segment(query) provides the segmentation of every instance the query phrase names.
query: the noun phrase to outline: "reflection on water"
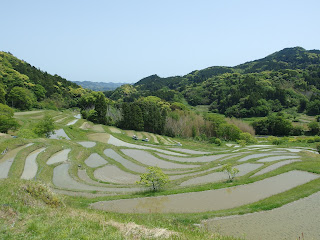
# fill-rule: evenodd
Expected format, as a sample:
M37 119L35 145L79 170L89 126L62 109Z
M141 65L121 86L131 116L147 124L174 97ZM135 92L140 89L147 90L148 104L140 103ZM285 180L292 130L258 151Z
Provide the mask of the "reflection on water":
M141 198L125 199L110 201L98 202L91 205L94 208L108 211L126 213L147 213L151 212L164 213L192 213L210 211L214 211L224 209L228 209L252 203L279 193L283 192L320 177L318 175L301 171L291 171L282 174L249 184L229 188L187 193L177 194L166 196Z
M152 198L138 199L138 202L136 206L135 205L135 209L139 212L142 210L144 211L142 212L155 213L161 212L161 210L165 207L165 203L169 201L168 195L163 197L159 198Z

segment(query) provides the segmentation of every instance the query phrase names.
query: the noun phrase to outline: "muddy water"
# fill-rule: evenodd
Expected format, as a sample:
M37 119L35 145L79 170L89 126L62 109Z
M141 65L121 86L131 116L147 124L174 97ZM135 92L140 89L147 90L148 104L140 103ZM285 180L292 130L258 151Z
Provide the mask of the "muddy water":
M320 176L306 172L300 171L291 171L276 176L253 183L229 188L188 193L165 196L128 199L98 202L91 205L94 208L108 211L126 213L149 213L153 212L160 213L192 213L228 209L255 202L279 193L286 191L302 184L306 183L319 177Z
M59 130L55 130L55 134L52 135L48 138L53 139L60 139L64 138L68 140L70 140L70 139L63 129L57 129Z
M94 177L99 180L106 182L124 184L135 184L135 182L140 180L140 177L137 175L132 174L124 171L115 166L107 165L109 166L105 166L94 171Z
M244 157L238 160L240 162L246 161L252 159L265 157L275 155L278 153L262 153L260 154L252 154Z
M71 177L68 172L69 168L69 164L64 163L54 168L53 173L53 184L58 187L64 189L70 190L91 191L97 191L118 192L131 192L138 191L141 189L137 188L110 188L94 186L89 185L81 183L77 181L72 178Z
M108 164L108 162L98 154L96 153L91 154L85 161L85 164L90 167L93 168L99 167L104 165L107 164Z
M79 119L76 119L66 124L66 126L70 126L75 124Z
M179 148L169 148L172 150L181 152L191 154L210 154L210 152L207 152L194 150Z
M274 170L281 167L291 163L301 161L299 160L284 160L286 161L282 161L271 165L267 167L256 173L252 176L250 177L254 177L260 175L261 175Z
M8 176L8 174L15 157L19 151L23 149L32 145L34 143L30 143L30 144L25 145L12 150L8 152L4 155L2 159L0 159L0 179L9 177Z
M76 142L79 144L83 146L83 147L90 148L94 147L96 144L95 142L85 141L81 142Z
M237 237L241 237L245 236L246 239L251 240L289 239L320 239L320 209L319 205L320 199L320 191L306 198L304 198L276 209L269 211L260 212L238 216L232 216L203 221L201 225L209 231L218 232L225 235L231 235ZM302 232L305 236L302 238Z
M130 149L122 149L121 151L125 154L142 163L143 164L151 166L157 166L161 168L173 169L176 168L196 168L200 166L196 165L186 165L174 163L159 159L154 156L148 152L142 150Z
M47 165L49 165L57 163L63 162L68 160L68 155L71 150L72 149L65 149L61 151L56 153L50 157L48 161L47 160Z
M38 169L38 165L37 164L36 159L39 154L47 148L40 148L42 149L38 149L29 154L30 155L26 158L25 163L24 170L22 174L21 179L31 179L35 177Z
M276 156L264 158L257 161L258 162L269 162L282 160L287 159L292 159L299 158L299 156L288 155L286 156Z
M142 166L136 164L124 158L114 151L115 150L110 149L106 149L105 151L104 149L104 154L109 157L113 159L121 164L126 168L130 170L138 173L142 173L146 172L146 168Z
M228 176L226 173L222 172L216 172L202 176L193 178L181 183L181 186L187 186L195 184L203 184L207 183L220 181L229 179L228 178ZM240 172L236 175L239 176L243 176L250 172L255 170L264 165L262 164L256 164L246 163L236 166L235 166L239 171Z
M213 155L209 156L193 157L192 158L188 157L180 157L170 156L162 154L158 154L160 157L171 160L175 161L186 162L209 162L213 161L226 157L230 156L232 154L227 154Z

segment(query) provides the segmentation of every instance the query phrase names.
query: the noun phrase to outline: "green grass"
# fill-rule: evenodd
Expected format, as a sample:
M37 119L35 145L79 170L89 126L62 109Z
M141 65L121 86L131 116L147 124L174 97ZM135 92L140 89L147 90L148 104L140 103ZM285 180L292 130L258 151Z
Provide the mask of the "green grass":
M270 197L254 203L231 209L210 212L187 214L128 214L112 213L88 209L89 204L96 201L167 195L216 189L246 184L265 179L292 170L300 170L320 174L320 155L307 152L299 153L302 161L287 165L268 173L253 178L249 178L254 173L274 163L267 163L262 167L251 173L238 178L233 182L219 182L183 187L177 186L182 180L172 181L164 190L157 192L145 191L127 194L102 197L98 197L93 199L81 197L57 196L46 190L40 191L40 195L33 195L25 191L25 185L33 184L37 187L41 182L53 188L52 180L53 170L58 164L48 166L45 162L55 153L64 149L71 149L69 156L71 166L69 173L73 178L78 179L77 172L79 164L85 169L90 177L94 179L93 173L94 169L87 167L83 161L93 153L98 153L110 163L125 171L133 173L119 163L104 155L103 151L107 148L112 148L120 155L137 164L142 164L123 154L118 147L108 144L98 143L92 148L84 148L75 142L88 140L87 134L95 132L91 130L84 131L79 128L85 120L79 120L74 126L66 126L57 123L57 128L63 127L72 140L28 139L9 139L0 138L0 151L7 147L11 150L33 141L33 145L20 151L17 155L9 173L9 179L0 181L0 239L130 239L138 236L127 237L119 229L107 224L109 220L125 223L134 222L152 229L156 227L165 228L179 233L174 239L212 239L231 240L236 238L219 236L201 229L194 225L205 219L236 214L242 214L272 209L310 195L320 190L320 178L282 193ZM46 146L46 151L41 152L38 156L37 160L39 167L36 183L20 180L26 158L33 150ZM202 151L225 153L232 149L222 146L187 139L173 138L174 140L182 143L184 148ZM289 148L300 147L314 148L317 143L308 143L307 140L292 141L293 138L282 138L282 144L273 147L285 147ZM37 121L25 115L17 116L23 128L32 127ZM199 164L200 168L193 172L199 172L199 176L203 175L202 171L217 166L219 161ZM141 141L136 141L122 133L111 133L116 137L124 141L136 144L145 144ZM54 199L53 195L62 203L57 207L53 207L43 199ZM75 115L73 111L64 111L60 117L67 116L66 123ZM222 163L240 164L237 160L247 154L232 158ZM46 113L56 117L59 113L55 111L45 111L41 114ZM157 147L161 149L167 149L159 143ZM110 133L109 127L104 126L105 131ZM255 158L246 162L255 162ZM182 178L186 180L196 176ZM257 151L251 151L251 155ZM261 144L271 144L269 142Z

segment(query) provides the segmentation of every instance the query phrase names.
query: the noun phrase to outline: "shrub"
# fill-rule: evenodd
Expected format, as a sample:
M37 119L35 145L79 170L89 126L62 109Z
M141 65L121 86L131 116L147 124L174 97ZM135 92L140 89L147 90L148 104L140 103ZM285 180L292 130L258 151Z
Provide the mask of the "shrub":
M240 133L240 140L246 141L245 142L246 144L251 143L256 143L257 141L252 135L247 132L242 132L244 133Z
M292 130L291 131L291 135L296 136L300 136L304 134L304 131L303 126L297 125L299 126L293 126Z
M215 144L219 146L221 146L222 142L219 138L216 138L214 141Z
M23 190L28 193L33 197L38 200L40 200L52 207L57 207L62 205L63 204L61 200L49 189L46 185L33 182L28 182L24 187L23 185Z
M315 136L314 139L315 142L320 142L320 136Z
M218 130L218 135L220 138L224 138L225 140L229 140L234 141L238 140L240 137L241 130L237 127L235 125L227 124L222 124Z
M314 138L308 138L307 143L314 143L314 141L315 143Z
M315 135L320 134L320 123L319 123L315 121L311 122L308 124L309 129L311 133L311 134Z
M317 150L320 155L320 144L317 144L316 147Z
M236 126L242 131L248 133L253 136L255 135L255 131L253 127L245 122L241 120L234 118L226 118L227 122Z

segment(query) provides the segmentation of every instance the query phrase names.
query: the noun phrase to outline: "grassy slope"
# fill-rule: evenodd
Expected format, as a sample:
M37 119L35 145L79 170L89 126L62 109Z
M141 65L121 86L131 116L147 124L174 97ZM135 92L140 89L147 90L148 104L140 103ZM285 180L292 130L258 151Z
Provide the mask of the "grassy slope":
M36 143L19 154L9 173L11 180L0 180L0 238L7 239L27 239L73 239L124 239L124 234L117 229L105 223L111 219L122 223L134 222L152 229L156 227L166 228L180 233L178 239L232 239L234 238L213 236L192 225L206 218L236 214L241 214L275 208L311 194L320 190L320 180L315 180L286 192L251 204L232 209L219 211L194 214L121 214L90 210L86 207L93 201L137 197L164 195L186 192L207 190L245 184L295 169L313 172L320 174L320 155L309 153L300 153L303 162L292 164L255 178L248 178L248 175L239 178L233 183L222 182L182 188L177 188L174 182L171 187L158 193L142 193L104 197L89 199L78 197L63 197L65 206L54 208L40 202L35 198L28 195L23 188L27 181L20 181L18 176L22 173L22 167L27 154L37 148L48 146L46 152L41 153L39 165L42 170L37 179L51 185L52 171L53 166L45 165L46 160L54 153L64 148L69 148L73 149L70 156L74 166L78 164L83 164L84 159L93 152L98 152L103 156L102 152L106 145L100 144L91 149L81 148L75 141L86 140L86 134L93 131L83 131L78 129L84 120L80 120L73 126L64 128L74 139L70 141L62 140L58 141L41 139L32 140L14 139L0 139L0 151L5 145L11 149L29 142ZM222 149L209 144L179 139L187 148L207 150ZM294 142L286 142L281 146L285 147L304 146L313 147L315 143L311 144ZM114 134L115 136L129 142L138 143L123 134ZM20 116L20 120L25 122L25 126L30 126L30 116ZM76 168L71 168L71 174L76 176ZM231 159L227 162L235 164L237 159ZM117 150L116 146L108 146ZM69 115L73 113L63 113Z

